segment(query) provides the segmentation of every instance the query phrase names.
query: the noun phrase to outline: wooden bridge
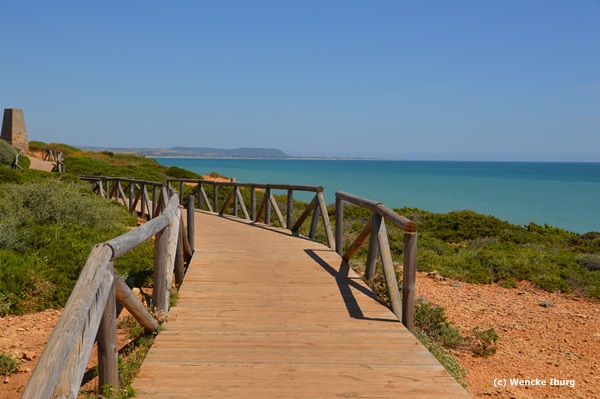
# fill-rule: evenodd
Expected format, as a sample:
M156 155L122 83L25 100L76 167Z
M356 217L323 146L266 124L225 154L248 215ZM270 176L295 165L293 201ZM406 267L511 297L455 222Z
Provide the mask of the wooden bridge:
M358 203L375 211L373 218L343 256L333 241L333 231L326 232L330 245L326 246L299 235L296 228L313 212L309 236L314 236L318 215L322 216L325 229L331 228L320 190L315 189L315 198L295 223L289 206L287 223L277 208L279 227L272 226L268 208L278 204L271 200L271 186L261 190L262 202L257 215L254 199L251 213L244 209L245 219L223 213L235 198L234 212L246 206L236 184L221 208L215 193L214 208L222 212L191 210L196 202L209 199L198 180L193 197L188 197L187 220L190 241L182 240L184 218L176 214L168 218L182 223L160 222L156 248L166 247L165 256L174 266L165 273L180 285L178 305L170 310L168 321L152 347L133 386L139 398L193 398L200 397L305 398L349 397L466 398L470 396L404 326L412 323L412 314L404 308L410 302L411 288L403 287L401 302L396 280L395 292L390 292L393 312L378 302L374 294L345 262L370 235L368 271L375 266L373 252L380 253L384 269L392 268L384 221L394 217L381 204L339 193L336 216L343 215L342 200ZM84 368L72 366L81 370L69 381L61 366L54 377L42 374L26 388L23 397L74 397ZM97 190L115 194L132 209L144 210L150 216L163 209L164 215L171 214L172 196L170 206L145 203L145 186L138 184L139 195L136 200L132 180L128 199L117 181L107 190L106 181L98 181ZM150 233L146 232L105 243L116 257ZM190 256L183 284L177 271L186 255L173 253L175 247ZM155 303L165 306L162 278L155 272L155 288L160 287ZM111 382L110 367L100 365L101 384ZM149 330L156 328L142 311L135 317ZM176 237L179 231L179 243L160 242L167 237ZM405 249L415 245L409 236L405 241ZM66 358L83 358L65 350ZM121 301L126 295L117 293L116 300ZM405 254L405 263L411 263L410 254ZM405 228L410 229L409 222L402 218ZM285 224L294 226L291 230L282 228ZM55 382L41 382L46 376ZM388 289L394 289L389 278Z
M151 349L133 386L139 398L246 397L260 398L380 397L461 398L469 396L398 320L394 314L376 300L373 293L334 251L310 240L296 237L284 230L208 213L196 213L195 253L179 293L179 305L170 311L171 318Z

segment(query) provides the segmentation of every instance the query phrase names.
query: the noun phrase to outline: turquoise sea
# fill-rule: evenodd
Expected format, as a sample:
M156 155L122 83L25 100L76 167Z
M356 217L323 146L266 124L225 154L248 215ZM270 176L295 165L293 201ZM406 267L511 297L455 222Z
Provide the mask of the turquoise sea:
M335 192L340 190L381 202L391 208L409 206L436 212L470 209L479 213L492 215L515 224L524 225L533 222L543 225L547 224L580 233L591 231L600 231L600 163L556 163L490 162L356 160L245 159L184 158L156 158L159 163L169 166L178 166L201 174L216 172L236 179L241 182L299 184L323 186L327 203L335 201ZM297 198L307 200L299 195L295 194Z

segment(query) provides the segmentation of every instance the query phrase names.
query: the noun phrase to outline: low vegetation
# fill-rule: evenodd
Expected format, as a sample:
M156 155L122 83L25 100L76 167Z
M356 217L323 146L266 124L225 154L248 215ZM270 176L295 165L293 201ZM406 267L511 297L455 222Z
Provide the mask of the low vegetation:
M478 284L498 283L508 287L514 287L517 281L529 281L538 287L551 292L559 290L566 294L600 299L600 233L577 234L547 225L543 226L532 223L526 226L517 226L491 216L481 215L471 211L457 211L444 214L438 214L416 209L403 208L398 210L401 214L407 215L418 223L419 237L418 268L422 271L437 271L444 276Z
M7 376L15 372L19 366L19 362L9 355L7 354L2 353L1 355L0 353L0 375L3 376Z
M66 302L93 245L110 239L127 231L128 226L135 226L138 220L123 207L98 197L84 184L55 180L50 178L44 181L19 184L0 184L0 281L0 315L25 313L42 310L50 307L59 308ZM115 267L128 281L145 284L152 272L152 245L148 244L118 260Z
M168 177L199 178L197 174L178 168L168 168L144 157L106 153L88 153L67 145L30 142L32 152L50 147L68 154L64 160L72 166L69 173L58 174L29 169L13 170L8 164L0 165L0 278L0 316L25 313L64 306L93 245L118 236L137 224L137 219L124 208L116 203L104 200L91 192L91 186L78 180L77 174L87 175L102 174L117 176L129 175L136 178L163 181ZM153 265L153 244L148 242L117 260L115 267L130 286L142 287L151 285ZM5 152L15 153L13 148L8 145Z
M0 164L7 166L12 166L16 158L17 152L9 143L4 140L0 139Z

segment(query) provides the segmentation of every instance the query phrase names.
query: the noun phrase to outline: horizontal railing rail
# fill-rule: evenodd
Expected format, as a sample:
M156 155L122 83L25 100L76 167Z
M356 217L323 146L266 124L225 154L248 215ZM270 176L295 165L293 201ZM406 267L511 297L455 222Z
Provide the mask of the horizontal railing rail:
M331 249L335 249L335 240L327 209L326 203L323 194L323 188L319 186L299 185L244 183L232 181L224 182L200 179L177 179L173 178L167 180L169 187L178 184L180 197L183 202L185 188L186 184L192 187L191 193L194 197L193 201L199 209L205 209L211 212L217 212L222 215L232 207L232 214L238 218L240 209L245 219L270 225L273 212L275 220L280 227L290 229L294 234L298 232L310 215L311 219L309 233L309 238L314 240L316 236L319 220L322 220L328 245ZM307 208L294 220L294 191L315 193ZM284 191L287 196L285 210L285 218L273 194L274 190ZM219 187L233 187L227 198L223 201L219 201ZM249 211L241 191L242 187L250 190L250 208ZM204 186L211 186L213 197L209 199ZM257 203L257 190L262 191L262 202Z
M103 386L110 384L116 393L119 387L116 323L116 302L121 303L142 326L147 333L158 331L158 321L136 297L114 269L114 260L154 236L154 276L152 300L154 310L160 313L168 312L170 290L173 286L178 287L182 282L185 264L191 257L193 249L185 245L193 235L193 225L188 224L187 234L184 228L177 194L170 196L166 188L162 187L160 195L155 194L156 211L151 214L152 220L127 233L93 248L74 288L23 393L21 398L77 397L85 370L95 341L98 347L98 370L100 392ZM118 187L127 182L132 185L141 183L132 179L100 178L83 178L99 184L98 189L110 182L125 202L133 205L130 195L128 199ZM148 184L158 187L163 183L143 182Z
M365 242L369 238L369 244L366 267L364 276L367 281L372 280L375 274L377 256L380 255L383 272L392 309L394 313L410 331L414 326L414 310L416 275L417 229L415 223L391 210L383 204L347 193L338 191L336 195L336 251L347 263L354 256ZM344 202L371 210L374 213L372 217L353 243L349 245L347 251L343 253ZM400 293L393 263L385 224L386 220L404 231L402 295Z

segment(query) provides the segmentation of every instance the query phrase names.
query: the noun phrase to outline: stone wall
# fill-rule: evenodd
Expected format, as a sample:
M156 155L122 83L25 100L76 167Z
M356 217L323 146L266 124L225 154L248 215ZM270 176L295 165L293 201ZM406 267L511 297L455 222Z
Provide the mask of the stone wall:
M21 109L5 109L1 133L1 138L11 144L17 149L28 153L28 141L23 112Z

